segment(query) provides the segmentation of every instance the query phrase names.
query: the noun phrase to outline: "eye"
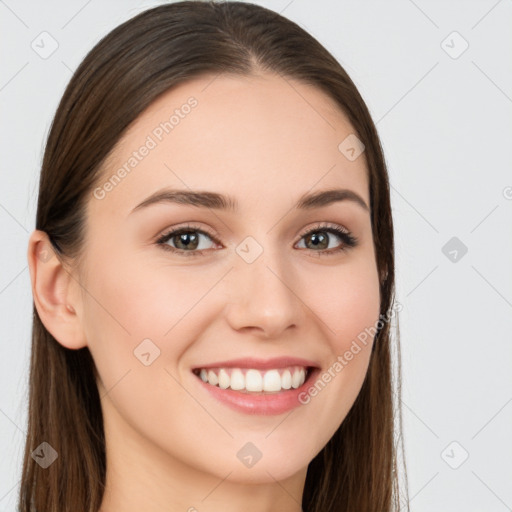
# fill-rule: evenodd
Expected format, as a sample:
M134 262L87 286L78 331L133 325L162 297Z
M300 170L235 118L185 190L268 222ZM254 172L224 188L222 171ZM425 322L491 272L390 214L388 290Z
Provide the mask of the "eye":
M162 247L163 249L187 256L193 256L202 254L207 248L203 247L197 250L200 244L200 236L203 235L218 243L216 239L212 235L197 227L190 225L182 227L163 234L156 243ZM172 247L166 243L170 241L177 244L177 247Z
M315 227L302 234L301 239L305 239L307 245L311 245L312 249L305 247L318 254L318 256L331 255L350 249L358 244L358 239L348 231L336 225L324 224ZM201 236L208 238L218 244L220 244L214 236L196 226L188 225L183 227L175 229L163 234L156 242L162 249L186 256L195 256L203 254L209 247L201 247ZM332 236L333 235L341 240L341 244L333 248L329 248ZM172 241L173 245L167 243Z
M347 230L336 225L324 224L315 227L303 233L300 240L305 239L306 243L305 244L311 243L314 248L313 251L318 253L318 256L338 254L341 251L345 251L358 245L358 239ZM328 235L333 235L342 241L342 244L328 250L332 236Z

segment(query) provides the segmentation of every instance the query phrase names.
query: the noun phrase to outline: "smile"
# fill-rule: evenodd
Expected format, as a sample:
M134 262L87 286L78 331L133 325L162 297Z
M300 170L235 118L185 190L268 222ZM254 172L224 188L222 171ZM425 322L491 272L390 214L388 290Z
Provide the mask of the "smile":
M289 366L282 368L271 368L259 370L254 368L224 367L197 368L192 371L196 381L205 394L205 399L210 398L239 413L254 415L276 415L286 413L300 406L307 407L300 398L313 380L317 378L321 371L320 367L306 366Z
M217 386L221 389L229 389L249 393L277 393L283 390L296 389L303 385L312 369L311 367L295 366L290 366L285 368L275 369L261 370L250 368L203 368L194 370L195 374L200 377L202 381L213 386Z

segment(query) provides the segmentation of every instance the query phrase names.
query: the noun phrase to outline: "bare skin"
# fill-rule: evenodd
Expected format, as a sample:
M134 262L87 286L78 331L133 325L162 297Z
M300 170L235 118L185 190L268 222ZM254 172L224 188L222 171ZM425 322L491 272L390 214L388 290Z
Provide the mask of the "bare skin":
M107 455L106 491L100 512L215 512L300 512L308 464L338 429L357 397L367 371L372 338L311 401L283 414L266 416L236 412L209 395L191 368L203 364L242 357L293 356L310 359L326 372L362 332L379 319L379 285L369 211L350 199L303 211L292 208L302 194L333 188L350 189L370 205L365 154L351 162L337 147L354 129L329 98L313 87L269 73L250 77L209 76L186 83L161 96L134 122L110 158L100 187L151 137L158 143L124 178L101 197L89 196L83 266L67 270L56 257L38 259L38 251L50 247L45 233L35 230L30 237L28 256L34 300L41 320L59 343L72 350L88 346L99 372L98 384L105 424ZM162 187L216 192L232 196L239 202L238 212L164 202L132 211L141 202ZM209 234L199 234L198 249L183 248L177 235L166 242L167 247L204 253L194 256L166 251L155 242L162 234L188 224ZM153 130L193 96L198 104L158 141ZM144 365L133 353L144 339L150 339L161 353L149 366ZM249 236L263 249L259 257L249 264L235 249ZM260 460L249 469L236 454L249 441L263 454ZM323 227L324 223L347 230L358 239L357 246L333 253L346 242ZM318 248L303 233L321 225L315 232L327 241Z

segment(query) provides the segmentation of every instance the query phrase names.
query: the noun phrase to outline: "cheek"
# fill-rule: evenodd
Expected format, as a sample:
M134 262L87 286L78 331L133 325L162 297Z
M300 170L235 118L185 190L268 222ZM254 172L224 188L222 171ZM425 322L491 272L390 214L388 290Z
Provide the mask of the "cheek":
M147 377L149 385L152 372L144 371L158 367L162 371L166 368L174 374L182 355L194 341L199 338L206 325L216 320L211 301L216 292L208 293L219 279L219 270L203 268L199 270L191 266L173 267L163 264L161 259L157 265L143 265L140 260L116 257L112 253L110 259L91 266L84 309L84 326L87 340L104 388L108 389L130 370L130 381L140 372L141 384ZM144 365L144 359L152 361L148 367Z
M222 447L225 453L231 453L234 448L228 443L230 439L219 436L212 419L191 396L178 367L182 355L212 320L207 314L210 309L207 293L218 280L218 272L194 271L193 267L156 268L132 263L126 258L118 263L113 258L108 262L96 266L86 287L89 291L84 309L86 334L92 356L98 370L105 425L110 422L110 430L119 438L128 438L136 432L143 439L148 439L165 452L173 454L180 459L203 464L205 469L212 470L203 460L205 451L211 450L211 445ZM142 354L148 353L151 364L144 365ZM146 339L145 343L143 352L137 348Z
M326 337L330 342L331 350L338 354L342 353L350 347L352 341L362 334L375 325L378 320L380 311L380 295L378 275L375 264L372 259L361 259L349 264L326 268L316 272L311 280L302 280L303 287L300 293L304 301L319 319Z
M329 347L326 365L320 374L301 398L301 402L310 409L311 416L316 418L324 427L322 441L326 443L342 423L356 399L366 375L380 312L380 299L378 275L373 260L361 260L352 265L329 268L329 275L322 276L317 274L314 286L309 286L307 294L307 304L321 321L316 324L321 326Z
M159 268L142 265L135 260L131 261L126 258L118 262L106 263L96 266L87 285L89 290L86 324L92 328L90 340L93 344L97 338L102 338L102 343L122 345L132 349L145 338L151 338L162 350L169 338L173 337L173 333L190 324L190 320L201 307L202 298L215 281L210 279L205 271L196 271L191 267L167 267L161 264ZM200 273L201 279L197 277Z

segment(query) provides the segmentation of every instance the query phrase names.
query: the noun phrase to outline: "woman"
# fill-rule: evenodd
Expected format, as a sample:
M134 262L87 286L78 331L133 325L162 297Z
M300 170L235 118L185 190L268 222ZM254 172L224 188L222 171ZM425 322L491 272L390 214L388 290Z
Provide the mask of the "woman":
M246 3L179 2L150 9L117 27L94 47L75 72L58 107L48 139L41 172L36 225L28 249L34 308L28 431L20 496L20 511L118 511L379 511L398 510L400 502L394 432L400 433L401 421L394 425L390 322L395 310L393 230L387 172L375 126L353 82L326 49L294 23L265 8Z

